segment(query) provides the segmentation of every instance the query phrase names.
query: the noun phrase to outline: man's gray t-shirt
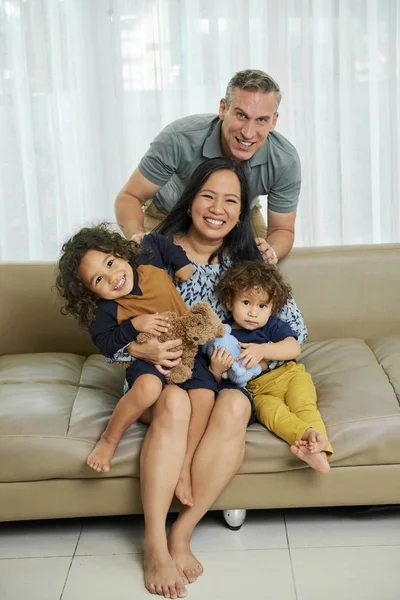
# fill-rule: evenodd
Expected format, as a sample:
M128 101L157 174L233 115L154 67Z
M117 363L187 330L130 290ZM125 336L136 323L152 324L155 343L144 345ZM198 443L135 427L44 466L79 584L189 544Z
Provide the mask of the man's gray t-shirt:
M162 188L155 196L153 201L157 208L168 213L180 197L190 177L199 164L207 159L223 156L221 146L221 121L217 115L209 114L200 114L185 117L175 121L164 128L151 144L149 149L139 163L139 171L146 179ZM268 135L264 144L249 160L242 163L249 185L251 203L253 207L259 195L268 195L268 209L278 213L289 213L296 210L298 202L301 183L301 173L300 162L296 149L284 136L274 131Z

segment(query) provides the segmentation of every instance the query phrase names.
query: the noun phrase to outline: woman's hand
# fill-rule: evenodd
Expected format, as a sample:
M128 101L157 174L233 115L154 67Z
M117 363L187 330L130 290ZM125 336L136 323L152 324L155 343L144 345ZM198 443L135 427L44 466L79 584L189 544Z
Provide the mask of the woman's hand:
M146 234L145 232L140 232L132 235L130 239L131 240L138 244L140 244L143 238Z
M127 350L134 358L144 360L156 365L160 365L168 369L174 367L180 363L182 354L182 340L180 339L167 341L162 343L158 341L157 337L154 337L147 342L140 344L136 342L131 342L127 348Z
M255 367L258 364L265 358L264 354L265 354L264 344L248 343L240 343L242 350L238 357L238 360L241 360L241 365L247 369Z
M232 366L234 359L229 351L224 346L219 349L214 347L213 353L210 359L210 370L213 374L218 382L221 380L222 374L228 370Z
M131 319L133 325L137 331L152 334L150 335L158 336L162 334L167 332L170 326L170 323L168 318L162 315L157 314L148 314L140 315Z
M265 239L257 237L255 240L262 257L264 261L274 265L278 263L278 259L275 250L269 245Z

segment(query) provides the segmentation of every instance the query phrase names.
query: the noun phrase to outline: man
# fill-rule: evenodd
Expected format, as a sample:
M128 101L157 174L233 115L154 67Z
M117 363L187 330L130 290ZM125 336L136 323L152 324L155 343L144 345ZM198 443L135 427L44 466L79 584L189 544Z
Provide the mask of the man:
M178 200L191 174L200 163L209 158L225 156L243 163L249 184L252 212L253 226L256 236L266 239L268 246L263 258L274 264L288 254L294 242L294 228L301 181L300 161L296 150L285 137L274 131L279 115L277 111L281 98L280 88L272 78L260 70L245 70L235 74L228 84L225 97L220 101L219 115L202 114L185 117L170 124L153 140L149 149L130 178L117 197L115 209L118 222L126 237L140 240L144 232L152 230L165 216ZM268 194L268 232L260 210L257 196Z

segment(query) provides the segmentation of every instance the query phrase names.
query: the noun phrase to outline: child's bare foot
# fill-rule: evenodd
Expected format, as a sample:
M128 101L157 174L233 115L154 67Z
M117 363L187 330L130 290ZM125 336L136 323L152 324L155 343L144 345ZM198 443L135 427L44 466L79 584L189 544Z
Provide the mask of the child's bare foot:
M300 442L295 445L299 447L305 445L310 452L314 453L318 453L323 451L328 445L328 441L326 437L321 433L317 431L312 428L308 428L304 434ZM305 442L305 444L300 443Z
M178 499L182 504L192 507L193 505L193 499L191 485L190 467L186 469L184 465L181 471L177 485L175 490L175 494Z
M189 583L193 583L203 572L203 568L201 564L193 554L188 543L175 539L173 527L168 537L168 549L173 560L178 569L184 573Z
M182 578L179 573L177 568L168 552L156 552L151 549L147 549L145 544L144 555L144 579L146 589L152 594L162 595L166 598L176 599L177 598L182 598L186 596L186 589Z
M90 455L88 457L86 462L88 466L98 472L102 472L106 473L110 471L110 465L111 461L116 449L116 444L110 442L103 438L100 438Z
M325 474L329 472L330 468L327 458L326 453L322 451L317 453L311 452L306 446L298 445L300 446L293 445L295 446L290 446L290 451L300 459L307 463L309 466L320 473Z

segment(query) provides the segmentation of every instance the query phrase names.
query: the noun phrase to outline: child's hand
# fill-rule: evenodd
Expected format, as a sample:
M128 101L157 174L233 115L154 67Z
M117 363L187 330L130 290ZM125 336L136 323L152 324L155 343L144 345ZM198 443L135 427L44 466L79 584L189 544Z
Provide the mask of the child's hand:
M234 359L229 351L225 349L225 347L218 349L214 347L213 353L210 359L210 369L213 374L217 380L220 381L222 374L226 371L233 365Z
M264 352L263 344L249 343L240 343L242 350L238 357L239 362L241 359L241 365L247 369L255 367L258 364L265 358L264 356L265 350Z
M141 315L137 317L132 318L131 321L136 330L143 333L150 333L151 335L158 336L168 331L170 324L168 318L157 313L155 314L145 315Z
M187 281L192 276L194 268L193 264L188 264L176 271L174 275L174 279L176 282L180 282Z

